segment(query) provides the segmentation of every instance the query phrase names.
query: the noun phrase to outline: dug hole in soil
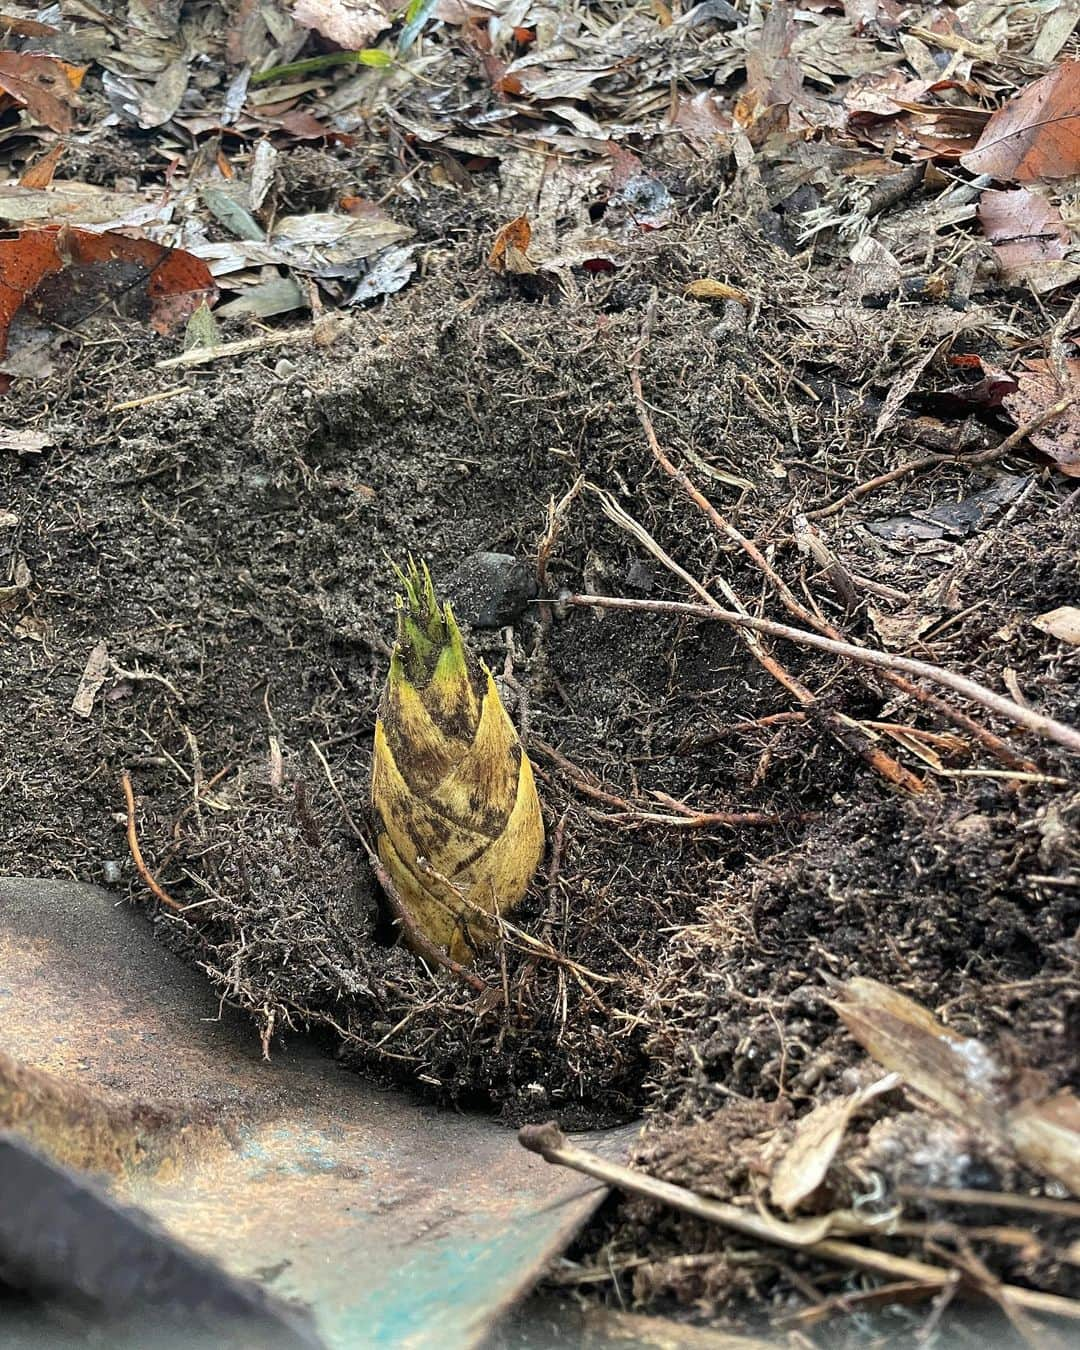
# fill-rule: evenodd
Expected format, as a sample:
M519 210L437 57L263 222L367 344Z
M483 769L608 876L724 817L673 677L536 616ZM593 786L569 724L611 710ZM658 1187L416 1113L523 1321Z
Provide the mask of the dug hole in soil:
M820 1099L867 1080L866 1059L829 1007L830 980L869 975L902 991L1053 1087L1077 1084L1080 989L1076 975L1077 890L1054 880L1080 860L1073 768L1052 746L1015 739L1051 781L927 774L921 795L900 795L833 739L826 715L949 730L870 673L790 645L773 650L819 702L801 710L725 624L562 606L562 590L685 601L687 589L602 511L601 488L702 584L725 580L753 610L763 602L763 576L656 467L627 380L636 359L660 440L794 587L855 639L882 645L869 613L931 616L918 654L1000 689L1006 671L1034 707L1067 721L1080 720L1075 667L1029 620L1080 595L1077 513L1060 512L1061 486L1027 462L1009 466L1029 478L1019 502L969 537L891 548L862 524L969 496L998 474L952 466L887 487L820 523L830 548L860 587L852 608L792 542L793 516L912 456L909 419L872 438L883 388L915 330L911 307L862 312L846 326L809 330L791 310L831 300L833 287L796 270L751 217L715 208L703 194L692 222L642 246L632 264L559 291L496 275L483 264L496 216L468 220L453 249L430 252L423 281L321 346L284 346L182 375L154 370L163 342L110 320L49 383L17 382L5 416L48 432L54 448L0 458L0 506L17 520L0 532L0 571L25 580L2 614L0 870L118 883L140 908L152 905L126 849L121 775L135 785L139 839L151 870L184 912L156 911L157 926L229 1000L248 1009L269 1053L289 1029L317 1028L356 1069L516 1123L557 1117L567 1128L651 1116L640 1155L657 1174L727 1199L753 1190L764 1141ZM551 509L583 476L586 483L562 514L547 569L547 605L525 604L511 626L470 633L526 734L547 819L548 855L514 922L557 955L511 940L474 970L506 998L485 999L449 971L430 971L390 939L374 881L345 814L364 827L375 712L393 635L394 561L426 559L438 586L478 550L512 554L534 568ZM582 1249L649 1255L632 1276L637 1296L716 1306L734 1290L767 1300L785 1278L774 1265L732 1265L715 1234L632 1201L604 1220ZM855 1142L887 1177L963 1186L1010 1180L965 1130L913 1113L906 1147L874 1135L872 1110ZM641 813L679 816L658 794L703 811L762 812L776 823L733 827L643 823ZM70 709L90 652L102 641L113 665L86 719ZM683 296L686 281L719 275L756 296L755 310ZM944 756L948 770L981 765L978 747L960 740ZM176 383L169 399L114 411ZM1005 1254L996 1273L1015 1278L1022 1256ZM581 780L631 807L582 791Z

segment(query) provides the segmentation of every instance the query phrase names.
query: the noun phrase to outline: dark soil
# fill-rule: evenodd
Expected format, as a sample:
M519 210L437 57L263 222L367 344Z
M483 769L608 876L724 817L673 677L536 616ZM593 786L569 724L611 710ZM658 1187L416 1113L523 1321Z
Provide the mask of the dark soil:
M943 466L872 493L818 523L855 594L794 544L797 515L920 453L914 407L875 440L872 428L893 377L935 337L936 307L895 303L815 329L794 311L835 300L838 273L797 267L777 242L783 223L731 196L712 205L721 161L681 182L683 223L643 239L616 274L577 274L566 292L496 275L483 263L499 214L483 195L434 227L430 202L412 220L433 241L422 280L319 345L302 340L188 372L154 368L178 347L106 318L70 343L49 382L17 381L4 420L50 433L55 445L36 456L0 451L0 508L19 520L0 532L0 586L25 562L31 584L0 613L1 871L103 880L144 910L152 903L128 855L120 776L131 775L146 862L183 912L158 911L162 936L186 949L227 999L249 1009L268 1050L290 1026L327 1028L351 1064L517 1121L557 1116L566 1124L634 1118L647 1109L681 1128L737 1106L745 1125L779 1102L796 1114L842 1087L865 1057L825 1003L826 981L861 974L889 982L1054 1086L1077 1082L1078 794L1069 758L967 707L1037 763L1036 782L1012 778L969 737L937 743L938 773L878 727L879 744L925 780L921 796L901 796L831 735L828 714L947 735L950 725L881 682L830 658L777 644L774 655L820 699L800 720L761 721L799 708L728 627L673 618L532 605L512 630L472 634L527 734L548 821L549 857L515 922L550 942L555 958L511 944L475 970L507 999L488 998L389 943L371 877L348 820L364 828L374 714L392 635L393 563L410 553L429 562L436 584L476 549L535 559L550 507L582 477L609 493L696 579L784 619L759 571L659 471L644 439L626 376L637 352L660 440L798 593L850 636L879 647L888 616L930 619L908 650L1080 722L1076 651L1034 629L1031 619L1080 595L1080 517L1062 506L1070 485L1020 456L1003 467L1030 478L1022 494L973 533L896 545L863 526L958 500L998 480L1002 467ZM548 588L682 601L688 590L605 515L588 487L566 509L548 569ZM663 1272L639 1278L641 1297L718 1300L733 1288L771 1290L776 1265L760 1288L746 1269L680 1285ZM678 814L657 792L701 810L772 813L772 827L679 827L642 823L634 813ZM69 709L90 650L103 640L115 665L85 720ZM754 310L684 297L686 281L717 276L755 296ZM287 185L294 210L319 208L319 173L298 160ZM629 810L589 797L548 745ZM1009 428L988 412L977 427L994 444ZM689 1161L664 1175L694 1183ZM684 1252L707 1237L679 1230Z

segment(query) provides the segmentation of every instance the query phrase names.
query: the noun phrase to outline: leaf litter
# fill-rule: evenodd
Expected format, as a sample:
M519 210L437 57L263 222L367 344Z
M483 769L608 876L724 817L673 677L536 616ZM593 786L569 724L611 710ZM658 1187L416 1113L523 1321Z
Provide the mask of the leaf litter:
M1070 0L1032 7L734 4L593 6L442 2L399 9L337 4L137 9L126 25L87 5L52 27L21 19L6 26L5 318L19 328L0 474L3 660L5 739L28 805L0 811L6 867L109 876L124 848L112 785L122 770L137 780L139 836L167 893L195 908L157 922L229 999L250 1010L268 1054L290 1028L320 1027L357 1069L519 1121L558 1115L565 1125L648 1116L635 1166L770 1223L778 1245L738 1238L641 1197L611 1205L553 1277L560 1286L759 1328L763 1319L864 1344L857 1309L902 1344L964 1322L959 1303L926 1307L954 1278L992 1307L1019 1289L1027 1319L1075 1316L1075 1179L1077 807L1072 758L990 714L804 651L748 646L713 624L566 609L564 591L685 600L686 582L885 650L911 652L1075 725L1076 498L1077 38ZM341 804L362 823L372 719L389 632L387 551L412 550L448 574L475 550L517 554L548 588L504 632L476 632L535 751L553 844L519 926L477 990L396 948ZM737 533L724 535L657 470L626 375L637 361L658 441ZM877 1272L782 1247L793 1223L835 1237L840 1224ZM743 811L769 824L719 824Z

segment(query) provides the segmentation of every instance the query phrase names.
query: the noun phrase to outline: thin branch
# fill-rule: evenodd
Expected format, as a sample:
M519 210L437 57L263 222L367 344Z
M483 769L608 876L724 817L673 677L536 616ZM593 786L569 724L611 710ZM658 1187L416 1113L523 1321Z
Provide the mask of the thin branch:
M681 815L666 815L641 809L629 800L589 783L574 764L551 746L534 738L529 749L539 753L556 765L582 794L615 807L631 820L644 824L654 824L683 829L703 828L713 826L747 826L780 827L793 821L801 821L811 817L806 812L787 817L774 813L752 811L744 812L702 811L680 807ZM599 819L627 823L616 817L600 815Z
M565 1166L629 1193L636 1194L765 1243L781 1246L848 1266L945 1289L955 1281L955 1271L847 1241L828 1238L814 1240L815 1220L785 1222L699 1195L687 1188L660 1180L572 1145L554 1122L522 1127L518 1137L523 1147L542 1156L549 1163ZM1080 1301L1021 1287L1001 1286L999 1291L1022 1308L1080 1321ZM874 1233L874 1227L868 1223L865 1232Z
M923 780L870 740L848 720L828 711L824 720L836 739L892 785L914 796L926 790ZM642 355L649 341L656 310L655 290L647 309L639 341L630 361L630 382L639 416L651 451L661 465L708 515L719 518L709 502L683 473L675 469L660 447L643 393L641 378ZM650 534L600 489L594 489L600 497L605 513L645 544L667 567L684 580L709 604L719 607L710 593L667 555ZM791 674L749 633L742 633L743 641L757 661L805 707L816 705L818 698L808 687ZM736 611L747 612L739 597L722 577L715 583Z
M660 466L707 518L715 529L740 547L773 586L785 607L802 623L835 640L844 641L841 632L802 604L752 540L747 538L721 514L686 474L673 463L660 444L643 394L639 367L635 363L631 369L630 380L639 418L651 453ZM1030 771L1036 768L1034 764L1017 756L1001 739L943 701L912 684L894 671L885 671L882 676L900 691L931 707L972 735L1003 762L1012 767ZM1042 423L1036 419L1018 432L1016 443ZM672 567L701 594L701 589L673 562ZM1008 437L993 453L1004 455L1010 447ZM632 534L644 529L631 520ZM712 604L712 597L706 591L701 598Z
M967 456L937 452L906 463L857 485L834 501L804 512L808 519L820 519L831 516L876 489L932 467L949 464L965 467L977 466L998 460L1008 455L1033 433L1069 410L1077 398L1077 393L1071 393L1014 430L997 445Z
M565 603L573 605L658 613L725 622L884 670L894 670L936 683L986 708L1009 721L1058 744L1080 755L1080 730L1023 706L966 677L924 661L869 649L761 618L724 610L718 606L670 601L657 601L586 595L573 595L565 598Z

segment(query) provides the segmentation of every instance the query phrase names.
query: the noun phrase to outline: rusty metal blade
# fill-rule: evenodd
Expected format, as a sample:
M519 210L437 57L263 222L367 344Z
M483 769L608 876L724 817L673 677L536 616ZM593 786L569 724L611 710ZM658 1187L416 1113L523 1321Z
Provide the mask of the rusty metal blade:
M550 1258L564 1247L605 1193L603 1188L522 1152L513 1134L488 1121L442 1112L349 1075L301 1038L265 1063L250 1026L219 1003L197 972L157 944L145 919L99 889L75 883L0 879L0 1128L11 1128L58 1162L106 1176L112 1196L147 1210L173 1235L239 1277L257 1277L273 1294L308 1305L328 1346L469 1347L480 1341L500 1314L532 1286ZM590 1147L623 1152L633 1128L590 1137Z

